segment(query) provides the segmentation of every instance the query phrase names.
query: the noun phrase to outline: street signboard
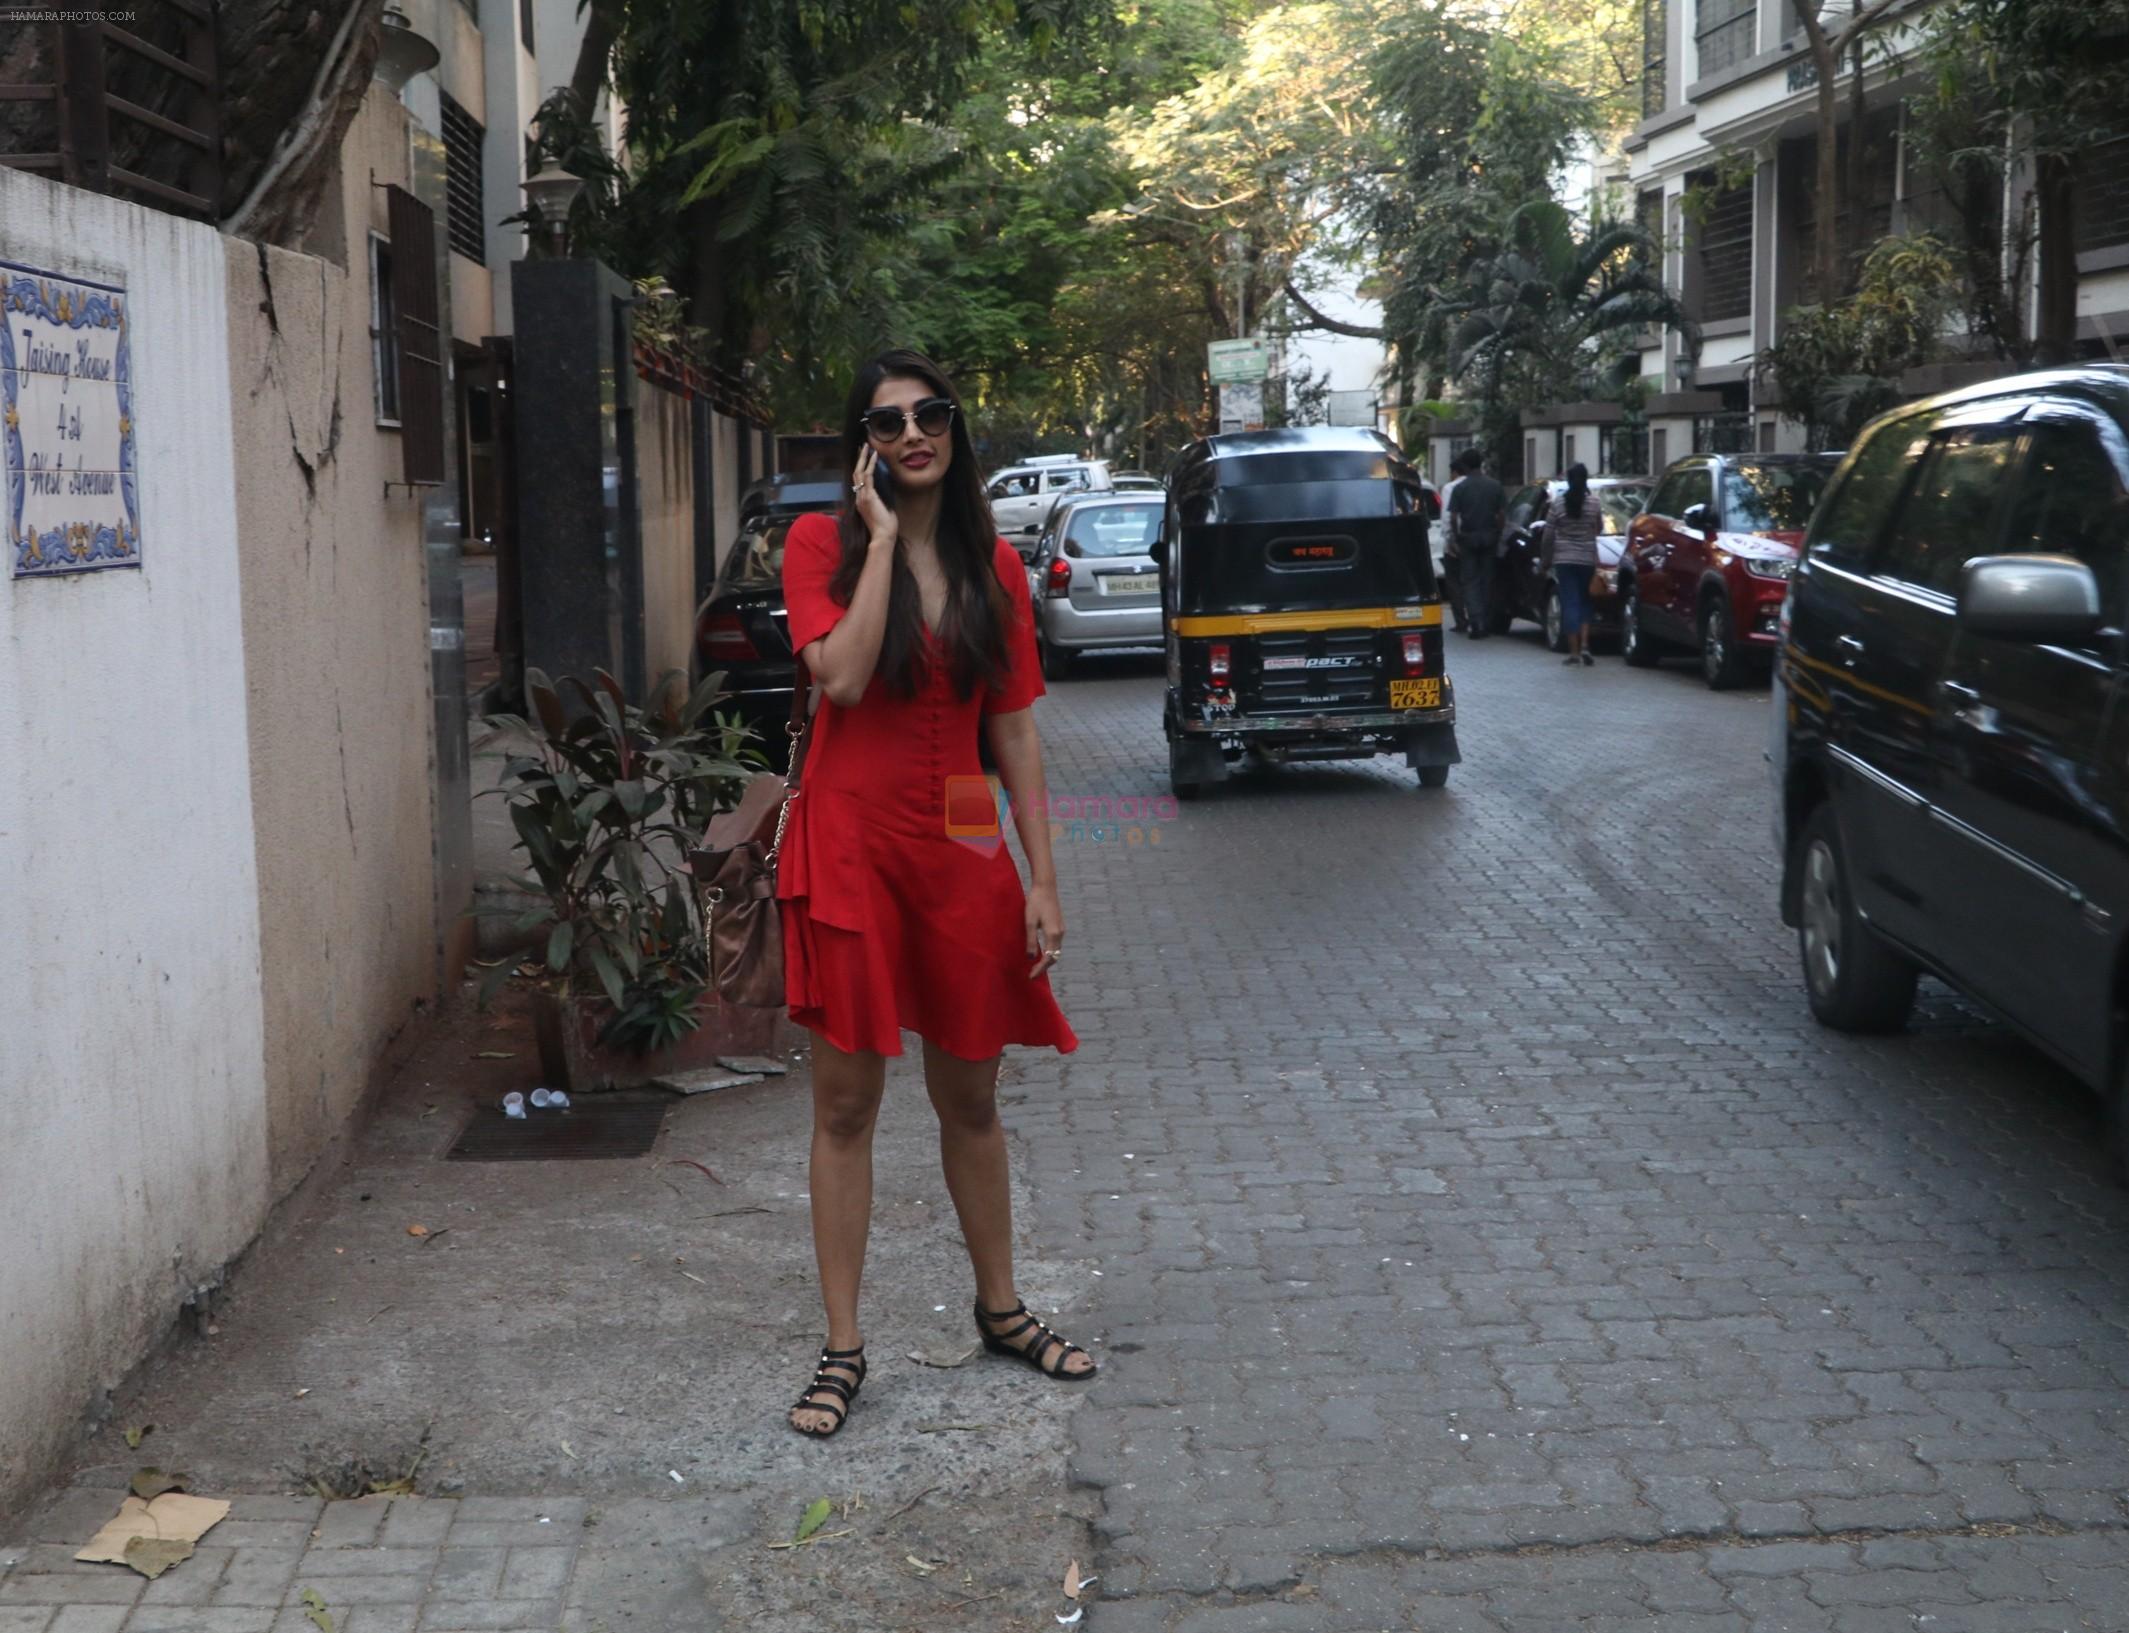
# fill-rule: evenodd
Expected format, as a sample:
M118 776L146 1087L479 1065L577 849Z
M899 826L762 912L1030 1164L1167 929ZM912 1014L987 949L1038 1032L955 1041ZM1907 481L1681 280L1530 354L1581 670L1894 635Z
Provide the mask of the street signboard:
M1325 398L1328 424L1335 427L1376 428L1379 415L1379 399L1373 389L1330 391Z
M1218 385L1263 381L1269 373L1269 346L1263 338L1214 341L1208 344L1208 365L1211 382Z
M1222 433L1264 429L1263 388L1261 382L1223 383L1220 388L1220 429Z

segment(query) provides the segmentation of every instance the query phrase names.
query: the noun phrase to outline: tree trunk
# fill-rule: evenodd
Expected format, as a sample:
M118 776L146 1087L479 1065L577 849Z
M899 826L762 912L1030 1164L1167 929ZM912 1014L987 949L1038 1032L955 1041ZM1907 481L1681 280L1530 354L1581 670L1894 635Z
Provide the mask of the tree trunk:
M1842 276L1841 293L1846 294L1851 269L1858 265L1869 244L1868 200L1870 155L1866 138L1867 122L1864 45L1858 38L1851 49L1848 183L1846 189L1848 225L1839 263Z
M2036 165L2036 187L2039 209L2037 340L2035 362L2045 366L2070 362L2076 354L2078 277L2076 242L2075 194L2071 161L2065 154L2040 156Z
M594 0L587 13L586 29L569 82L571 92L585 119L592 118L598 98L607 85L610 54L617 34L619 0Z
M1819 59L1819 80L1817 95L1816 231L1814 245L1814 268L1819 306L1830 306L1840 297L1840 259L1838 142L1839 132L1837 61L1831 51L1814 42L1814 56Z

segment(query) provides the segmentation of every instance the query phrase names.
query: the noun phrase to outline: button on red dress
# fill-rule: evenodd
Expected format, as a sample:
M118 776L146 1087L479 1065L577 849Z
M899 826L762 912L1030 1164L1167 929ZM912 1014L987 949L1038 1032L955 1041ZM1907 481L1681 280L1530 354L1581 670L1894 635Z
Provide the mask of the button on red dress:
M778 861L788 1006L792 1018L845 1051L899 1055L905 1027L959 1059L988 1060L1009 1043L1075 1050L1078 1043L1044 976L1030 980L1022 882L1003 840L998 808L978 761L978 733L985 715L1025 710L1043 691L1025 570L1013 548L999 540L993 559L1014 613L1006 644L1010 673L1001 691L958 696L943 660L915 696L901 697L877 674L854 706L821 698ZM782 570L790 640L795 653L833 629L847 611L828 593L842 550L835 518L815 513L792 524Z

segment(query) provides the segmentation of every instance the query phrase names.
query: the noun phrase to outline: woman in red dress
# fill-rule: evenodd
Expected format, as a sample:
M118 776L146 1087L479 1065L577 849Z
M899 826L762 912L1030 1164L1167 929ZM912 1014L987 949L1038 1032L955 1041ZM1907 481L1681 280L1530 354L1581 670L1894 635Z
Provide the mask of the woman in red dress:
M1042 691L1024 566L996 533L961 406L942 370L915 351L893 351L861 369L849 400L843 444L851 488L840 516L804 516L788 532L783 570L790 642L812 674L818 707L777 865L790 1014L813 1032L812 1221L828 1330L819 1370L789 1417L798 1431L821 1438L838 1431L867 1371L857 1310L872 1198L872 1140L887 1067L905 1028L922 1036L927 1091L939 1119L942 1164L975 1272L977 1329L985 1345L1062 1380L1090 1377L1093 1360L1029 1316L1014 1287L1006 1143L994 1095L1004 1045L1077 1046L1047 979L1063 948L1063 927L1050 848L1040 745L1029 706ZM1032 873L1026 896L1000 830L998 805L979 763L978 730L986 734Z

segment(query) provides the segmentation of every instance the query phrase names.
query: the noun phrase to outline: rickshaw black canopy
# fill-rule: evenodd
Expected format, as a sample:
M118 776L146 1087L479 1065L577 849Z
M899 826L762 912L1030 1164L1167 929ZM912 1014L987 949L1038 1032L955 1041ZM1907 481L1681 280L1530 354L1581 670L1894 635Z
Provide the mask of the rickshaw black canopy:
M1422 480L1394 443L1374 432L1319 427L1213 436L1192 445L1180 455L1170 474L1166 560L1171 614L1236 613L1390 606L1434 599L1436 592Z

